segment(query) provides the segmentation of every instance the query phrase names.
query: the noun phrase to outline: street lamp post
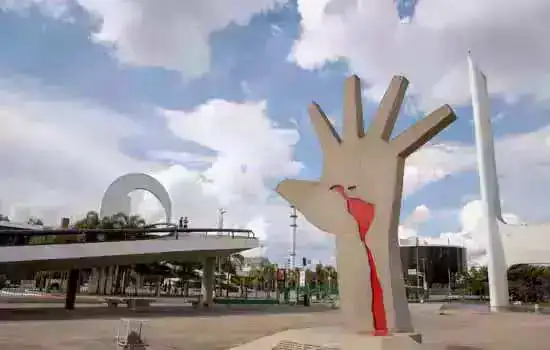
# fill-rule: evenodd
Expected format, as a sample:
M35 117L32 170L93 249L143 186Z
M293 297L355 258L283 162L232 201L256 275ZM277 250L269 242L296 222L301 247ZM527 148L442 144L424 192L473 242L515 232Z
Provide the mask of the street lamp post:
M450 258L451 248L450 244L451 246L450 238L448 238L447 260L447 264L448 280L448 295L450 299L452 294L452 289L451 285L452 281L451 270L451 260Z
M219 281L218 292L218 296L221 296L222 292L222 282L221 278L222 272L222 258L223 257L219 256L217 257L218 263ZM219 207L218 212L218 230L222 230L224 226L224 215L228 212L224 209ZM221 236L223 232L219 231L218 232L218 236Z
M224 225L224 216L227 212L228 211L222 208L219 208L218 211L218 227L221 231L223 229ZM223 233L220 231L218 231L218 235L220 235Z
M419 238L417 235L416 240L416 295L419 300L420 298L420 277L419 272L420 268L419 245Z

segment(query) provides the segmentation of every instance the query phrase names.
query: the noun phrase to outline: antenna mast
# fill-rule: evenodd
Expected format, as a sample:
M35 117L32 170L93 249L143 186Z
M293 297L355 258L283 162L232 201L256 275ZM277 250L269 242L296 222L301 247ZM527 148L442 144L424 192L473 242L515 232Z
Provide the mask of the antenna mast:
M295 207L291 205L291 212L289 216L291 219L291 226L290 224L292 235L292 246L290 256L290 268L293 269L296 267L296 241L297 221L297 211Z

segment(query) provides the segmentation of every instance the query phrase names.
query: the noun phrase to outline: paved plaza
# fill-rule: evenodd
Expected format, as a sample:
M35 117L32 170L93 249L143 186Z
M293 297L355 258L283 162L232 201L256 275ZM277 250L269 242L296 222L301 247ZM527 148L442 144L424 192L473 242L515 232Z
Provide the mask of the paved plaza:
M339 312L322 307L305 308L293 307L221 308L211 311L201 311L179 306L158 306L152 312L132 313L124 309L116 310L90 305L78 309L71 313L59 309L59 305L33 305L17 305L17 310L0 309L0 349L5 350L81 350L116 349L114 339L120 318L131 317L147 320L143 330L152 350L221 350L286 329L334 325L339 323ZM550 316L527 313L513 313L491 314L475 309L450 311L447 315L439 315L438 305L417 305L411 305L416 328L424 334L425 350L506 350L510 349L535 350L547 349L550 342ZM3 309L14 305L0 305Z

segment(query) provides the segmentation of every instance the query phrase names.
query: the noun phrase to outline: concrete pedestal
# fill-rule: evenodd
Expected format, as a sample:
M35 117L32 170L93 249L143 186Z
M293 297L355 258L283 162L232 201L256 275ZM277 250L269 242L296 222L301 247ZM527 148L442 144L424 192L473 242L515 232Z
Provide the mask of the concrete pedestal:
M353 333L337 327L324 327L322 328L313 328L289 330L265 337L249 343L232 348L229 350L342 350L418 350L422 348L420 343L421 339L421 335L416 333L399 333L387 336L373 336L369 334L363 334Z

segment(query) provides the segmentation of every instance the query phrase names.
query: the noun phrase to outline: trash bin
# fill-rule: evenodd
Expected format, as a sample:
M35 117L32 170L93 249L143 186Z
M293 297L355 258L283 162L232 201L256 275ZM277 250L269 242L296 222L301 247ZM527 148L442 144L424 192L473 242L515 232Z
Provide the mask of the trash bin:
M310 298L308 294L304 294L303 296L303 300L304 306L305 306L309 307L310 305Z

